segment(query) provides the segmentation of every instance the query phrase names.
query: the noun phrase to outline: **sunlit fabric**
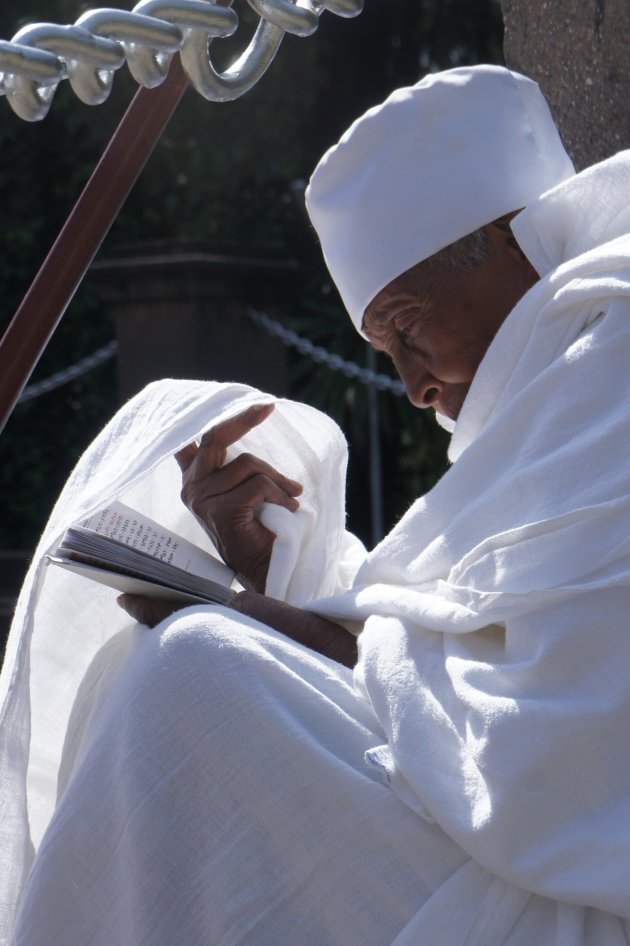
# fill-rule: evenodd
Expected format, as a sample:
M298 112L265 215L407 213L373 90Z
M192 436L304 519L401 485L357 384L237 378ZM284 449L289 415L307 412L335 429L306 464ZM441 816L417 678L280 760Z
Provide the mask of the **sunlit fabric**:
M355 675L256 624L214 607L189 608L151 632L132 625L108 589L43 565L41 558L68 524L120 494L124 501L194 540L200 529L176 500L179 475L171 454L212 422L266 397L238 386L172 382L153 385L121 411L80 462L52 515L19 603L2 680L0 863L3 936L16 946L181 942L249 946L533 946L622 946L630 941L630 686L630 467L626 456L630 435L630 240L626 221L630 152L563 183L517 218L514 230L542 277L505 321L477 372L450 443L451 469L367 557L344 531L344 442L333 423L309 408L286 401L240 445L305 483L299 514L269 507L265 519L277 532L267 592L363 626ZM16 899L22 902L15 938L8 939Z

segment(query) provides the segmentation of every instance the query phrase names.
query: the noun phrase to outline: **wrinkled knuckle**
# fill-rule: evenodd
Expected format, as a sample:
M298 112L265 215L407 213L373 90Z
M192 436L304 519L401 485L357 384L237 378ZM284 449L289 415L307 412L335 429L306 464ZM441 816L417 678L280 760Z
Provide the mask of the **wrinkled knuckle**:
M203 514L206 510L205 504L202 502L198 496L193 496L189 502L188 507L191 512L198 518L202 518Z
M271 481L267 475L261 472L258 472L249 479L250 489L255 493L259 493L266 492Z
M241 469L245 471L256 468L260 462L257 457L249 453L245 452L240 454L235 460L234 463Z

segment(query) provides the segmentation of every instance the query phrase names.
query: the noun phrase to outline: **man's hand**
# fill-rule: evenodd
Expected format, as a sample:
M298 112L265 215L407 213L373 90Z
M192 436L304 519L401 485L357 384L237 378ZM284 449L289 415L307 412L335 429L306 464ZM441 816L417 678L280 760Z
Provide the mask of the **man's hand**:
M152 598L138 595L122 594L116 600L118 605L138 623L152 628L181 608L187 606L178 602Z
M264 591L274 537L256 518L263 502L272 502L293 511L299 507L295 497L302 492L302 485L282 475L267 463L249 454L243 454L224 466L227 448L268 416L274 408L271 404L251 408L216 426L203 435L200 445L190 444L175 455L183 474L182 499L208 533L224 559L235 571L240 581L248 590L233 595L230 605L234 610L254 618L276 629L291 639L350 667L357 662L357 639L344 628L322 617L265 596ZM118 604L138 622L153 627L183 606L178 603L125 594L117 599Z
M274 408L273 404L255 406L215 426L204 434L199 445L193 443L183 448L176 456L183 478L182 499L209 535L224 560L235 572L242 585L252 591L264 592L273 543L276 536L259 523L258 516L264 502L275 503L293 512L300 508L296 498L302 491L302 485L287 478L268 464L253 455L244 453L225 465L227 448L268 417Z

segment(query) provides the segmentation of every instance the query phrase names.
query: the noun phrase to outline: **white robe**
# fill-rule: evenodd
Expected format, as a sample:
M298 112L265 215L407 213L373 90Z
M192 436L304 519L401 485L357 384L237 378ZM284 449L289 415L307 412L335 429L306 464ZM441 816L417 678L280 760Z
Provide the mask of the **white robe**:
M349 944L373 942L438 946L610 946L630 942L630 634L630 467L625 456L630 438L630 320L629 154L621 155L562 184L518 217L513 229L542 278L505 321L476 376L451 441L452 468L359 567L360 552L343 531L343 442L332 424L310 409L286 402L242 444L306 485L299 514L270 507L264 515L279 535L272 557L268 593L340 618L365 621L355 677L244 620L243 664L252 661L269 691L251 704L257 714L270 706L266 736L248 736L248 713L206 748L206 694L216 692L222 717L233 693L213 673L192 675L195 699L186 699L191 669L215 662L211 654L238 653L238 631L222 609L192 608L148 638L116 609L109 591L40 564L64 527L116 495L192 538L198 528L174 502L178 474L170 455L209 423L265 396L234 386L167 383L153 387L118 415L80 462L51 518L21 596L2 678L0 830L3 942L28 872L33 869L15 944L101 942L94 926L112 917L138 943L180 942ZM240 772L250 791L237 800L244 819L212 851L196 840L210 810L221 825L221 804ZM204 862L222 867L196 897L175 882L188 855L199 879ZM181 765L187 774L183 816L166 818L168 778ZM253 926L218 927L221 904L239 904ZM286 913L272 917L237 898L282 901L282 890L291 890ZM83 691L103 662L103 648L116 650L91 696ZM136 873L122 869L143 845L149 853ZM79 889L89 870L94 877L69 908L67 892ZM258 838L277 836L276 861ZM178 868L164 880L168 852ZM281 812L269 803L284 786ZM221 901L218 875L231 878ZM325 803L315 804L319 784L326 785ZM183 888L192 899L176 910ZM215 896L209 917L200 906ZM310 711L294 721L304 700ZM274 820L257 823L272 808Z

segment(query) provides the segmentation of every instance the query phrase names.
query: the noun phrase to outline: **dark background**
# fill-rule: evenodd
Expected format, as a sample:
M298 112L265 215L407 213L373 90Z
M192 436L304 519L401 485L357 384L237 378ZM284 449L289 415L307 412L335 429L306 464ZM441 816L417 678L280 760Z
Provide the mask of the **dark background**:
M502 62L502 20L496 0L366 0L364 13L352 21L323 13L317 33L306 40L286 36L275 63L257 87L237 102L215 105L189 89L101 250L97 261L119 252L120 246L158 240L180 250L201 245L219 253L245 253L299 266L300 280L282 317L285 324L330 349L365 365L366 347L352 327L328 279L302 205L303 185L322 153L362 111L383 99L394 87L415 82L428 71L481 61ZM18 118L0 96L0 203L3 221L0 260L0 331L6 326L137 87L124 66L117 75L109 102L91 109L77 100L66 82L60 84L47 118L31 125ZM19 552L28 559L56 496L79 455L121 402L114 359L69 384L17 407L0 438L0 554ZM379 402L386 529L402 514L413 499L432 485L444 469L445 438L428 413L412 409L404 399L380 393ZM293 353L290 357L289 394L330 412L342 425L350 441L349 526L367 542L371 541L367 491L367 388ZM30 380L37 381L78 361L114 337L113 315L88 275ZM3 0L0 16L0 39L9 39L27 22L73 23L86 8L67 0ZM242 22L236 38L213 43L212 56L221 65L246 43L256 21L247 4L234 4Z

